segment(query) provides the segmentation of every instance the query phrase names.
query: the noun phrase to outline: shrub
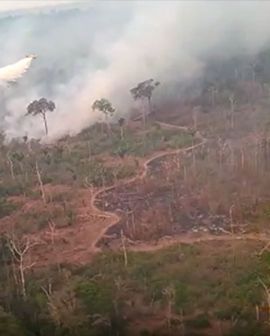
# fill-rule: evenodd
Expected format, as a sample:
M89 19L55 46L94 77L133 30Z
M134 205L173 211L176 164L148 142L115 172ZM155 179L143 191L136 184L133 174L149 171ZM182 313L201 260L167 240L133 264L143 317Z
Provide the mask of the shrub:
M11 336L22 336L26 335L26 334L22 328L22 327L16 320L13 316L7 313L0 307L0 335Z
M204 329L210 327L210 324L208 316L205 314L201 314L195 317L196 318L186 320L185 323L186 326L197 329Z
M255 322L251 322L241 321L236 324L236 325L232 327L232 330L228 332L225 336L268 336L269 334L269 332L268 331L264 331L262 325L259 324Z
M0 218L2 218L9 215L10 214L17 208L15 204L12 203L7 201L3 198L0 198Z
M113 306L112 293L112 289L106 284L99 283L92 281L84 281L79 284L77 288L77 292L79 297L86 306L88 312L92 314L107 314L111 312Z

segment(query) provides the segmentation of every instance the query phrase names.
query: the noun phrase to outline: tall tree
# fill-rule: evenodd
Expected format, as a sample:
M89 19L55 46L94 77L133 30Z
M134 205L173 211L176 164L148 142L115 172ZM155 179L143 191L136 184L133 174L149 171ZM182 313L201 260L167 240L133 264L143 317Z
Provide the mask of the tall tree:
M104 98L100 98L102 99L97 100L96 99L92 105L92 110L97 110L103 113L104 119L107 126L108 131L110 132L111 130L109 122L109 117L112 117L115 111L115 108L114 108L109 100Z
M145 81L140 83L135 87L130 90L131 95L132 95L134 100L146 100L148 104L148 113L152 112L151 111L152 99L152 95L155 88L160 85L160 82L156 81L153 80L155 79L149 79ZM147 112L145 108L144 107L142 117L143 115L143 121L145 127L146 122Z
M45 132L47 136L48 134L48 126L46 114L47 112L51 112L55 110L55 103L52 101L48 101L47 99L43 98L39 99L41 100L36 100L29 104L27 108L27 112L26 115L34 115L32 116L41 115L42 117L44 122Z

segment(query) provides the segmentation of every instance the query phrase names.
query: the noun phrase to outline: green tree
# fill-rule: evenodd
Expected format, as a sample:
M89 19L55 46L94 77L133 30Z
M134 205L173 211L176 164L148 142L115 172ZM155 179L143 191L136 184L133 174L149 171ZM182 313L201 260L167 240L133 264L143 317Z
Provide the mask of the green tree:
M161 84L157 81L154 81L154 79L149 79L145 81L140 83L135 87L130 90L130 92L134 100L142 100L142 101L146 100L148 104L148 113L151 113L152 105L152 95L155 88ZM143 108L143 112L142 114L144 126L145 126L146 122L147 113L146 108Z
M115 108L114 108L109 100L104 98L100 98L102 99L97 100L96 99L92 105L92 110L97 110L101 112L103 114L105 122L107 126L108 131L110 132L111 130L109 121L109 117L112 117L115 111Z
M33 115L31 116L41 115L43 119L45 130L46 135L48 135L48 126L46 114L48 111L51 112L55 110L55 103L52 101L48 101L47 99L43 98L39 99L41 100L36 100L29 104L27 108L27 112L26 115Z

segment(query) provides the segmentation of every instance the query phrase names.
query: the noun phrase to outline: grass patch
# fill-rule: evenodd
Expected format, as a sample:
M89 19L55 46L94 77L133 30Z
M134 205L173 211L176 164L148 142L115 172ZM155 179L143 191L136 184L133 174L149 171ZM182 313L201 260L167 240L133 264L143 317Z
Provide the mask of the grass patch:
M9 215L18 208L17 207L14 203L9 202L4 198L0 198L0 218L1 218L5 217Z
M195 329L202 329L209 328L211 324L210 325L209 316L206 314L199 314L201 315L197 315L195 318L189 319L186 320L185 323L186 326Z
M115 277L121 276L131 291L139 293L145 297L145 301L149 304L154 301L164 303L163 291L168 285L173 286L175 292L174 305L176 313L183 309L186 314L194 312L195 310L206 311L210 308L219 318L227 318L236 314L242 317L248 317L254 313L254 306L263 300L263 290L259 284L258 277L269 283L268 277L269 267L267 254L261 259L254 254L254 247L251 243L248 247L240 243L232 256L232 247L220 243L211 249L205 244L194 246L178 246L154 253L128 253L129 264L125 269L122 254L107 254L98 257L91 266L91 270L86 270L84 274L92 277L101 273L106 282L111 283Z

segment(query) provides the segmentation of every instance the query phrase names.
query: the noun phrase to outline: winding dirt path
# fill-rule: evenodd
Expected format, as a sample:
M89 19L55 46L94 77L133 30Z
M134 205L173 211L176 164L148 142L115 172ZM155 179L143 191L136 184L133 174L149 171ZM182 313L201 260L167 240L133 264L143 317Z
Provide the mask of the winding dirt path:
M137 181L142 180L147 176L150 164L159 159L167 156L178 155L198 148L206 144L208 140L202 136L200 132L196 131L195 138L200 142L188 147L164 152L155 153L143 163L143 168L141 173L131 178L124 182L121 181L109 187L102 188L93 193L90 204L91 206L91 210L94 215L110 218L109 224L105 227L103 229L92 244L92 248L93 252L98 252L102 250L97 246L99 242L108 230L111 227L119 223L121 218L118 214L100 209L96 204L97 200L99 196L120 186L125 186ZM238 235L227 232L219 235L207 234L201 234L201 235L190 233L177 236L165 236L156 241L151 242L135 241L128 241L128 250L146 252L157 251L175 244L193 244L202 242L219 241L250 240L268 243L270 242L270 235L265 233L260 234L254 233L242 234ZM155 122L161 127L167 129L176 129L188 132L189 128L188 127L169 124L162 122Z
M168 156L176 155L193 150L204 145L208 141L197 131L194 137L201 141L200 142L186 148L182 148L174 150L163 152L155 153L143 163L143 168L141 173L129 179L125 182L120 182L115 184L111 186L102 188L93 193L90 204L93 214L99 216L110 217L111 221L108 226L104 227L96 239L92 244L92 249L96 252L100 251L100 248L97 247L98 241L102 238L109 228L117 224L121 220L120 216L113 212L105 211L99 208L96 204L98 197L102 194L112 190L120 186L131 184L136 181L143 180L147 175L149 169L149 165L158 159ZM176 129L188 132L189 128L188 127L169 124L162 122L155 122L161 127L167 129Z

